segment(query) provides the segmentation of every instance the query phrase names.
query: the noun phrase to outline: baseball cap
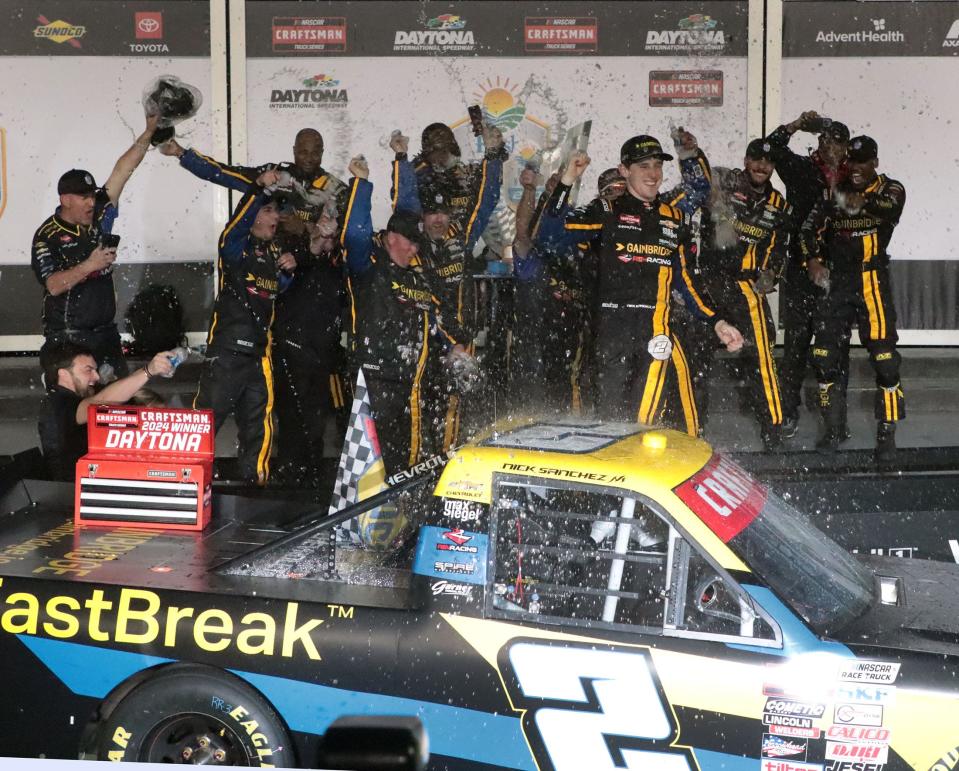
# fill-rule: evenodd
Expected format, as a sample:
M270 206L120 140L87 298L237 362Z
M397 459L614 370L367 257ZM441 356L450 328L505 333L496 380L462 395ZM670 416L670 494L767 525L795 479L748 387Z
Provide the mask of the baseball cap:
M673 160L673 156L664 152L659 141L650 135L638 135L626 141L622 146L620 155L622 163L626 166L652 157L659 158L665 161Z
M62 175L58 181L57 190L58 195L71 194L84 195L96 190L97 186L92 175L87 171L79 169L71 169Z
M826 136L836 141L845 143L849 141L850 137L850 133L849 129L844 123L837 121L832 121L829 125L824 127L819 136Z
M764 138L756 138L748 143L745 153L745 157L754 160L765 159L775 161L772 144Z
M598 184L598 190L601 194L611 186L619 184L625 184L625 179L615 166L604 171L599 175Z
M847 153L847 158L854 162L862 162L871 160L878 157L878 146L875 140L865 135L854 137L850 142Z
M398 210L389 219L386 230L401 235L417 245L421 243L423 234L421 218L414 212L402 210Z
M424 214L437 212L450 213L450 205L448 196L443 190L434 188L426 188L421 196L421 206Z

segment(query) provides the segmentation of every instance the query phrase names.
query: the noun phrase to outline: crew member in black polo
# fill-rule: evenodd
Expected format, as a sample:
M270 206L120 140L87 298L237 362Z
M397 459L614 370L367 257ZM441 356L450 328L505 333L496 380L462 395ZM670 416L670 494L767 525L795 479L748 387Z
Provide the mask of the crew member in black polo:
M118 201L126 183L145 155L156 127L157 116L147 117L146 129L117 161L104 187L98 188L90 172L72 168L61 176L57 187L60 203L54 214L45 220L33 236L31 264L37 279L44 288L42 318L45 341L41 351L41 363L49 347L68 341L88 347L101 365L109 364L117 375L125 375L128 369L123 356L115 320L116 308L113 272L117 249L104 236L111 233L118 211Z

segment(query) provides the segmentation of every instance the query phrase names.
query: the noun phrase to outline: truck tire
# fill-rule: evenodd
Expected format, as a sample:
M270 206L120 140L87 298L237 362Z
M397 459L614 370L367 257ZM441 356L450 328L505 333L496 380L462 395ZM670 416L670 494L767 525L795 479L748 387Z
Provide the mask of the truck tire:
M238 766L296 766L288 732L282 720L266 699L250 686L232 674L205 665L177 663L158 669L157 673L128 692L100 725L97 732L96 755L98 760Z

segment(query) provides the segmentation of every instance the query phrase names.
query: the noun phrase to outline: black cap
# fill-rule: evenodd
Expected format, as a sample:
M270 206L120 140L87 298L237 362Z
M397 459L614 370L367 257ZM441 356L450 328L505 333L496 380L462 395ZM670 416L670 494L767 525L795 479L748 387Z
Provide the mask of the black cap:
M832 121L820 131L820 136L826 136L838 142L844 143L849 142L850 136L850 130L845 124L838 121Z
M423 235L422 224L420 216L413 212L404 210L397 210L390 218L387 225L387 231L397 233L417 245L421 243Z
M598 191L602 194L606 189L615 184L625 184L626 181L616 166L603 171L599 176L598 181Z
M769 141L764 138L756 138L748 143L745 153L745 158L753 160L766 159L771 161L775 161L773 145Z
M425 188L421 194L421 206L424 214L441 212L442 213L449 213L451 209L449 198L445 192L438 188Z
M665 161L672 160L673 156L664 152L659 141L650 135L638 135L626 141L621 148L621 161L625 166L653 157L660 158Z
M875 140L865 135L861 135L854 138L850 141L847 153L848 160L855 162L862 162L872 160L878 158L878 146Z
M97 190L97 186L92 175L88 171L77 169L71 169L62 175L58 182L57 191L59 195L70 194L85 195Z

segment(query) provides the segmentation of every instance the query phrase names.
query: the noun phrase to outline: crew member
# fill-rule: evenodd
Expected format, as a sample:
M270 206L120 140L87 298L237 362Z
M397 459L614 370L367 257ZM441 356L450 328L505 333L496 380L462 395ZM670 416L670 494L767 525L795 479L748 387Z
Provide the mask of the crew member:
M673 381L668 391L678 392L687 432L695 436L699 430L689 369L682 346L670 328L671 293L674 269L680 274L682 288L692 306L713 324L717 336L731 350L738 350L743 340L738 330L717 315L698 294L685 270L690 231L680 210L660 197L664 160L672 160L655 138L643 134L626 141L621 150L620 172L626 180L627 193L613 201L598 199L565 217L565 230L580 233L584 242L597 242L599 254L595 351L597 356L599 411L617 419L636 419L645 424L655 423L661 415L667 380ZM583 174L590 161L586 153L575 151L548 203L547 215L559 216L572 185Z
M870 136L858 136L849 141L847 179L838 183L830 198L816 205L803 225L802 239L811 282L827 290L819 297L815 317L815 342L813 352L825 431L817 446L822 452L836 452L841 438L846 401L846 384L841 375L842 351L848 348L852 324L858 323L860 339L867 350L876 376L875 414L878 421L876 458L881 464L895 460L895 424L906 417L900 378L900 355L895 348L898 338L886 249L906 203L903 184L878 173L878 146Z
M368 180L368 166L363 158L353 158L349 168L353 175L341 240L350 274L349 285L353 306L349 348L351 365L363 370L386 474L390 475L415 464L423 452L422 405L423 378L432 345L446 344L458 353L466 353L453 323L446 327L439 314L440 304L419 267L418 253L423 239L420 215L401 210L393 213L384 232L373 233L371 217L372 184Z
M731 322L742 331L745 343L741 355L751 408L759 420L764 447L769 451L781 445L781 427L783 415L778 377L774 360L775 328L766 297L775 287L783 268L791 225L789 204L771 184L770 177L775 169L773 145L766 139L754 139L746 148L743 169L714 168L710 203L702 218L702 262L707 268L707 285L711 296L728 312Z
M819 292L809 279L805 267L798 231L814 205L830 192L847 174L845 159L850 132L843 123L821 117L814 111L806 111L796 120L780 126L766 138L772 146L776 171L786 188L786 197L793 210L794 227L791 236L781 296L780 319L784 332L784 346L780 372L781 398L783 410L782 434L785 439L795 436L798 426L802 386L809 360L809 352L813 334L813 319ZM789 139L798 131L818 133L818 149L807 156L797 154L788 148ZM848 377L848 351L843 351L840 378L845 382ZM844 414L840 440L849 438Z
M238 429L238 471L242 479L262 485L268 481L272 440L273 378L270 358L271 334L275 298L291 283L297 260L288 252L283 252L275 236L279 217L278 207L265 188L277 184L279 173L271 170L262 173L250 187L237 205L219 240L219 287L207 339L207 351L193 407L213 409L217 432L230 414L234 415Z
M429 178L432 187L422 189L412 164L407 160L408 138L395 131L389 144L396 154L393 171L393 209L423 213L424 249L419 253L421 268L439 300L441 312L445 318L454 319L462 337L460 341L471 356L474 352L473 338L477 330L478 285L470 268L476 243L486 227L499 200L503 168L501 153L503 135L493 126L484 130L485 157L479 165L479 183L466 207L455 207L450 196L450 187L434 176ZM458 443L462 409L462 394L451 381L441 358L434 356L428 361L425 385L428 421L433 430L433 446L446 452Z
M173 376L173 351L158 352L147 365L127 376L114 381L98 392L94 388L100 381L97 361L92 350L76 343L65 341L47 347L44 358L44 374L48 389L41 407L38 428L42 451L52 477L60 481L74 481L76 462L87 452L87 428L88 406L92 404L117 404L129 401L155 376Z
M42 319L45 341L41 350L41 358L49 348L69 340L91 349L100 365L108 364L118 376L125 375L128 370L122 351L115 319L116 307L113 267L116 257L115 239L109 239L117 215L119 198L127 182L144 157L156 127L158 116L147 116L145 130L117 161L104 186L100 189L89 172L72 168L60 177L57 187L60 203L55 212L37 229L32 241L31 264L37 279L44 288Z
M258 167L232 166L220 163L192 149L186 150L173 139L159 146L162 153L179 158L181 166L200 178L242 192L264 171L273 168L286 173L273 197L280 209L277 237L281 250L293 255L297 263L297 279L277 298L272 351L275 391L275 414L278 430L276 462L283 479L292 484L315 484L323 474L324 429L331 417L343 424L350 401L343 382L344 352L341 344L342 320L346 302L344 268L335 233L329 232L345 209L346 184L322 167L324 140L316 129L305 128L297 132L292 150L293 163L267 164Z

